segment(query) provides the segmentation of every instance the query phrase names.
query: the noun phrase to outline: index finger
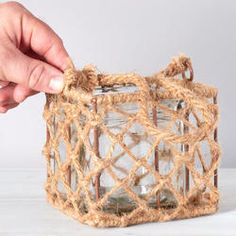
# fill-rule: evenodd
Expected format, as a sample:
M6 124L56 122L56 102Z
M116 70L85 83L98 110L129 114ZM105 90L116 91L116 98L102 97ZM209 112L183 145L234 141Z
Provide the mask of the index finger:
M21 23L22 30L22 34L21 39L24 44L24 46L29 48L33 50L37 54L42 57L50 64L54 66L63 71L65 70L69 62L69 56L67 52L64 47L63 42L60 38L48 25L32 15L26 9L22 16L22 25Z

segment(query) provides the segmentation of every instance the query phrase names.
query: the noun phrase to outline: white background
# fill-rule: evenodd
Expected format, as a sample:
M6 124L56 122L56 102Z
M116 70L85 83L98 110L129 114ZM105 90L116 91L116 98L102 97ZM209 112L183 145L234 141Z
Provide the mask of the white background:
M195 1L183 0L92 0L63 1L57 0L44 1L28 0L20 1L32 12L50 25L62 38L69 53L77 66L81 67L89 63L95 64L102 72L137 72L143 74L152 74L167 64L171 57L183 52L191 57L195 71L195 80L218 87L220 92L219 98L221 110L221 118L219 134L219 139L223 149L222 167L236 167L236 150L235 146L236 132L235 126L236 120L235 104L236 96L236 32L235 28L236 18L236 1L224 0L199 0ZM0 114L0 168L44 168L44 161L41 152L45 139L45 126L42 117L42 112L45 98L42 93L27 100L17 108L4 115Z

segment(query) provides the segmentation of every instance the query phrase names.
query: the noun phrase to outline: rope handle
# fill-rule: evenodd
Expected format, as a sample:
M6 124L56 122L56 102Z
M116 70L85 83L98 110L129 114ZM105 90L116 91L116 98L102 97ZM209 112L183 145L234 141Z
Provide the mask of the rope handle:
M148 96L149 96L149 88L147 82L140 76L134 73L126 74L113 74L115 75L98 74L96 69L93 65L89 65L85 67L81 70L76 70L72 63L70 64L64 73L65 81L65 85L63 90L62 93L66 96L67 92L71 91L72 90L82 89L85 93L91 94L91 93L97 85L98 86L111 86L116 85L133 84L137 86L141 92L142 92Z
M194 74L192 66L191 59L182 54L182 55L173 58L171 62L165 69L160 72L160 74L162 74L166 77L173 77L177 75L178 74L182 74L183 79L186 80L192 81L194 77ZM189 72L189 78L187 78L186 73L188 70Z
M95 67L91 65L86 66L81 70L76 70L71 60L67 68L64 73L65 81L65 86L62 93L66 94L66 91L70 91L70 90L79 88L83 89L86 93L91 93L95 87L99 85L104 86L106 85L111 86L115 84L126 84L130 83L134 84L142 90L148 94L148 86L146 82L142 77L135 74L120 74L114 75L98 74ZM179 74L182 74L182 79L192 81L194 76L192 65L190 58L189 58L184 55L180 55L180 56L173 58L171 62L165 69L160 71L157 75L164 75L164 77L173 77ZM189 76L187 79L186 72L189 71Z

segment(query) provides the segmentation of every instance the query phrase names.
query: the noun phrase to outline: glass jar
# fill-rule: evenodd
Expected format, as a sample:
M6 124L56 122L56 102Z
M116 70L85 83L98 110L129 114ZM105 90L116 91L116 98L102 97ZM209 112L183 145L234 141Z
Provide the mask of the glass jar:
M106 111L101 104L89 104L88 109L103 115L102 126L97 125L88 132L88 142L91 148L98 157L103 160L110 160L111 165L95 175L91 180L90 187L92 200L96 201L105 196L108 192L112 191L103 205L103 211L119 215L130 212L136 208L136 203L131 196L132 192L138 195L140 199L145 199L150 207L155 209L162 208L168 209L177 207L177 203L174 196L169 190L162 188L155 193L150 191L158 184L158 177L165 176L170 173L174 165L174 159L175 157L171 151L169 144L163 140L158 143L155 149L151 149L155 141L155 137L151 136L146 130L143 124L134 121L139 109L138 103L132 102L116 103ZM175 99L163 100L157 106L151 107L148 111L148 116L160 130L173 127L172 131L178 135L183 135L184 131L184 127L183 122L178 120L172 124L169 114L164 112L160 107L167 107L171 110L176 111L183 108L183 102ZM97 87L93 93L94 97L119 94L134 93L137 91L137 87L133 85L117 85L112 87ZM93 156L86 150L86 146L81 144L78 156L78 161L85 174L93 170L96 163ZM177 176L172 176L172 182L175 187L183 195L185 191L185 168L184 166L179 169ZM72 166L68 168L68 181L73 191L77 191L77 184L79 180L76 170ZM78 132L76 124L72 124L69 129L70 143L76 147L78 140ZM65 161L68 157L66 155L66 146L62 139L59 146L59 150L61 161ZM118 182L127 181L129 188L129 193L121 187L113 188ZM88 122L83 114L79 114L78 118L82 127ZM185 149L183 144L174 146L180 153L184 153ZM64 188L62 183L58 183L58 189L63 194ZM112 144L112 137L118 137L120 138L118 143ZM136 166L137 160L142 160L144 164L140 166ZM86 202L82 202L80 206L86 211ZM56 164L54 158L54 171L56 171ZM154 175L157 171L158 176ZM147 170L151 168L152 172Z

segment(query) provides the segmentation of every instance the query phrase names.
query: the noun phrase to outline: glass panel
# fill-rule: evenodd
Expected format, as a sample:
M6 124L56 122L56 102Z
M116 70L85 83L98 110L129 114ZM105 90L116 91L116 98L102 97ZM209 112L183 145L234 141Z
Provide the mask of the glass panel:
M95 201L102 197L113 188L117 180L121 181L127 179L130 191L135 193L142 199L146 199L150 207L155 208L171 208L176 207L176 201L172 193L166 189L162 189L155 193L149 193L158 183L158 179L155 176L155 170L162 176L168 175L172 170L175 157L171 151L170 147L163 139L158 145L155 150L152 146L156 138L150 135L142 124L135 122L135 116L139 110L139 104L127 102L122 104L116 104L108 111L101 105L96 107L98 114L104 114L103 123L106 128L96 127L90 130L88 137L88 142L98 157L104 160L111 159L112 163L104 170L93 177L91 187L92 197ZM174 122L170 119L170 111L176 111L184 106L182 101L174 100L162 100L160 106L151 109L149 113L149 117L159 129L169 128L174 133L178 135L183 135L184 131L184 126L181 120ZM137 205L130 195L122 187L111 194L102 209L107 212L116 214L118 215L132 211ZM104 96L108 94L124 93L137 91L136 87L132 85L120 86L97 88L94 92L94 96ZM83 143L79 150L78 161L85 173L93 169L94 165L94 157L87 153ZM181 192L185 191L185 167L179 169L178 176L174 176L172 181L176 188ZM78 131L76 125L72 123L70 127L71 142L74 150L78 141ZM72 167L69 174L71 174L70 183L73 191L77 190L78 177ZM142 159L146 160L145 165L140 167L136 166L136 161ZM184 147L181 143L174 146L180 153L184 151ZM119 135L120 141L112 145L112 139L115 135ZM61 161L65 160L65 150L60 150L61 157ZM81 116L80 122L86 124L86 118ZM132 170L135 174L131 179L129 175ZM151 173L146 169L151 168ZM95 109L92 105L89 109Z

